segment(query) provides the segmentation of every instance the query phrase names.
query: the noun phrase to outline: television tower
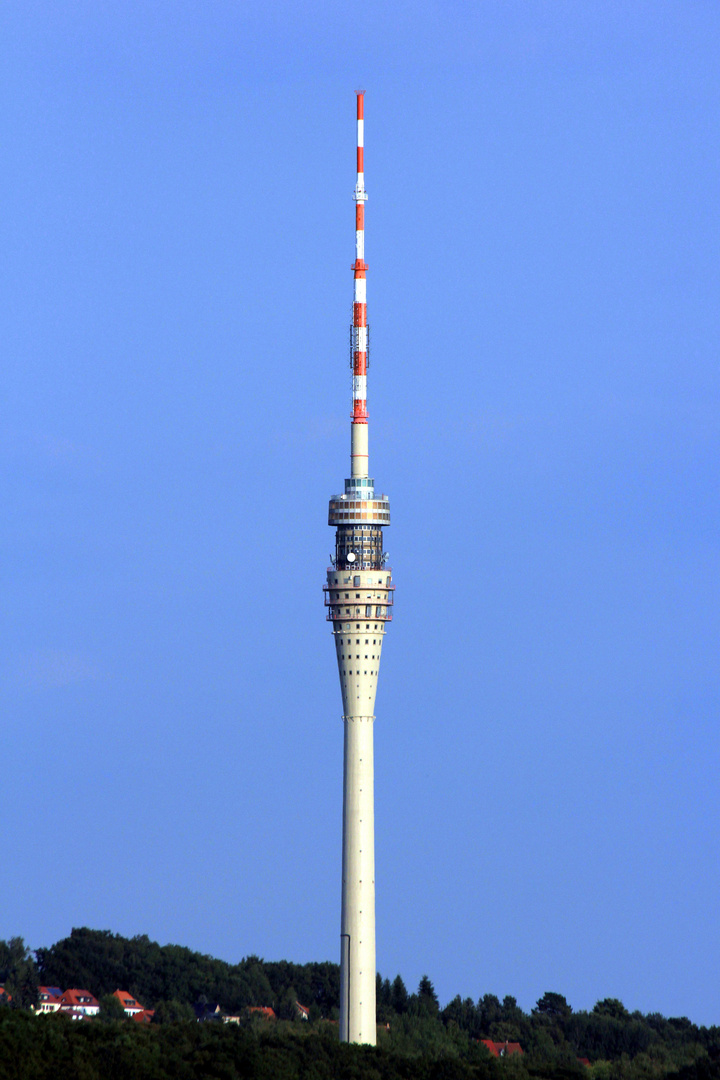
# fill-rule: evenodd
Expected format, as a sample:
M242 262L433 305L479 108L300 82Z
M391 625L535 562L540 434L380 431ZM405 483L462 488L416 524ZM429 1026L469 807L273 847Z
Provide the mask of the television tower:
M387 622L391 620L394 588L383 548L383 529L390 524L389 499L376 493L368 469L367 377L369 348L366 300L366 264L364 260L364 210L367 197L364 185L364 94L357 94L357 177L354 195L356 217L353 310L351 333L352 397L351 438L351 477L345 480L345 492L330 498L328 524L336 527L335 552L324 589L336 650L343 702L344 743L341 944L340 1041L376 1044L376 974L375 919L373 716L382 643Z

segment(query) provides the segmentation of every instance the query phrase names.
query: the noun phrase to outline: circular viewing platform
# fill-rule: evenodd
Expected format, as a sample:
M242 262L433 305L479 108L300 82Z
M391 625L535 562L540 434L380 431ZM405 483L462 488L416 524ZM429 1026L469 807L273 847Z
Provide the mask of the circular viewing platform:
M328 525L337 525L357 522L385 526L390 525L390 512L389 499L383 495L366 500L349 498L343 495L331 497L329 504Z

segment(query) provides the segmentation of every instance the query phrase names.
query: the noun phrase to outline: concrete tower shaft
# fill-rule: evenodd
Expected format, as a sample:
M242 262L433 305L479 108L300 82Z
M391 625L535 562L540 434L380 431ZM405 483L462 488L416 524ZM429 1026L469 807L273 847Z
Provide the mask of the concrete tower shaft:
M383 545L383 529L390 525L389 501L385 495L376 495L368 467L368 424L367 397L368 332L364 248L364 98L357 94L357 175L354 198L356 204L355 259L353 266L353 321L351 331L352 372L351 475L345 482L345 492L330 498L328 523L336 528L335 552L325 586L325 601L334 636L342 696L344 731L340 1038L344 1041L376 1044L376 996L373 725L379 667L386 626L392 617L394 588Z

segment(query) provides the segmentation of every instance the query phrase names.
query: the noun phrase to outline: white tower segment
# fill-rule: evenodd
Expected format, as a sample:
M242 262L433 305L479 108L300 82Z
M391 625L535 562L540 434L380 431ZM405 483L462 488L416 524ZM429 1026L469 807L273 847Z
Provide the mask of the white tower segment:
M357 180L354 195L356 206L356 249L351 340L353 377L351 439L351 478L345 480L345 493L331 497L328 523L336 528L336 553L325 586L328 619L333 627L343 702L344 737L340 1037L342 1041L376 1044L376 995L373 724L378 672L386 623L391 620L394 588L383 548L383 528L390 525L389 501L385 495L376 495L368 470L368 428L367 395L368 335L366 300L366 265L364 258L364 137L363 94L357 94Z

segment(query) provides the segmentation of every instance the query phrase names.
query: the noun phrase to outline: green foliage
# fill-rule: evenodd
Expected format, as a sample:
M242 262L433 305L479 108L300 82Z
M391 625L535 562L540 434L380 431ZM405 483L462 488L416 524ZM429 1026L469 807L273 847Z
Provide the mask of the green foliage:
M539 999L533 1012L554 1021L560 1021L564 1020L572 1013L572 1009L563 995L553 992L547 992Z
M14 937L7 941L0 940L0 983L11 998L10 1007L17 1009L27 1009L37 1004L38 996L38 973L36 964L32 954L21 937Z
M233 965L176 945L161 946L143 935L128 939L110 932L79 928L51 947L36 951L42 983L70 987L85 987L98 997L123 988L149 1009L161 1001L176 1001L193 1004L203 996L208 1001L217 1001L230 1013L239 1013L249 1005L276 1007L291 986L300 1002L308 1006L317 1005L321 1014L327 1016L339 1003L339 966L331 963L292 964L286 961L267 963L255 956L250 956Z
M441 1011L432 980L425 974L411 996L399 974L392 982L377 975L378 1048L339 1044L337 1021L339 998L339 970L337 964L268 963L252 955L233 965L175 945L161 946L144 936L128 939L107 932L76 928L69 937L37 953L37 965L20 937L0 944L0 977L19 1004L33 1000L38 983L85 987L101 999L100 1021L71 1022L64 1014L34 1017L20 1007L0 1009L0 1080L54 1080L65 1076L82 1080L193 1080L212 1077L222 1080L540 1080L720 1080L720 1028L700 1029L688 1019L630 1013L618 999L604 998L589 1012L574 1012L562 994L547 991L528 1015L511 996L482 995L477 1002L457 996ZM112 992L120 987L156 1012L152 1025L130 1023ZM225 1011L241 1015L241 1024L196 1023L194 1002L219 1002ZM520 1043L525 1053L493 1058L480 1040ZM247 1011L246 1005L272 1006L279 1018L276 1022ZM297 1000L310 1008L310 1021L298 1023ZM591 1059L590 1069L579 1062L579 1057Z
M280 1020L295 1021L298 1015L297 1008L298 997L292 985L283 993L278 1003L275 1011Z
M119 999L112 994L104 994L99 999L100 1012L99 1015L100 1019L105 1022L124 1021L127 1019L127 1015Z
M391 991L391 1007L395 1013L401 1015L408 1010L409 996L404 982L399 974L398 974L392 984Z
M423 975L420 980L417 993L418 1007L418 1015L436 1017L439 1012L439 1002L433 984L427 975Z
M156 1005L152 1023L161 1024L187 1022L195 1022L196 1018L193 1007L187 1003L174 999L170 1001L161 1001Z
M629 1017L629 1013L622 1003L622 1002L614 998L605 998L594 1005L592 1012L595 1014L608 1017L619 1020L625 1020Z

